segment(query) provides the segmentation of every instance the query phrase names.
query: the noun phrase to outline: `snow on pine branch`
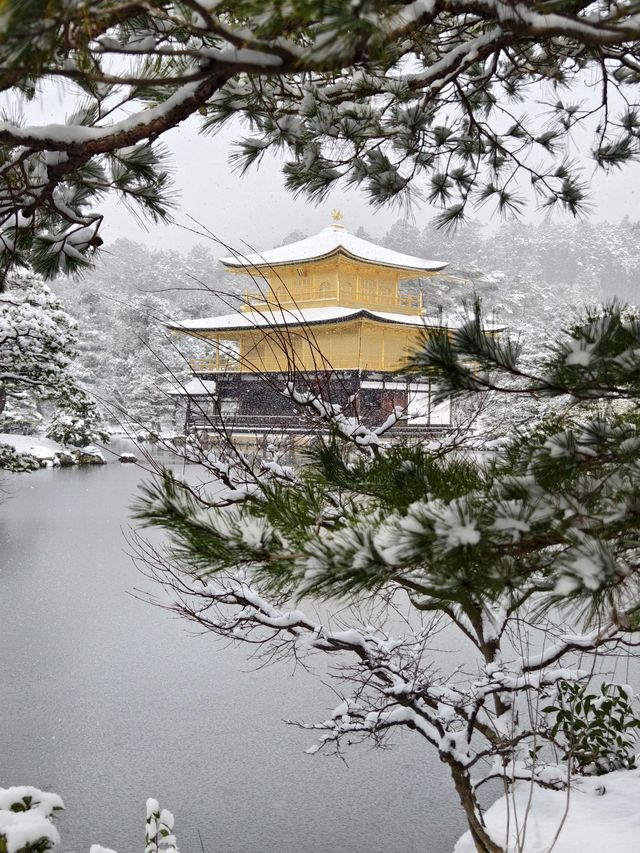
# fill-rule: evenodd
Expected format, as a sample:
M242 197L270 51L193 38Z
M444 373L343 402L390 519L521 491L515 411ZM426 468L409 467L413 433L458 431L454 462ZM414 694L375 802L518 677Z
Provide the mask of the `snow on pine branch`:
M593 651L609 643L621 633L621 627L614 621L585 634L564 634L557 643L536 654L530 654L523 658L521 665L522 671L526 673L542 669L558 661L568 653L574 651L579 652L583 650L587 652Z
M360 620L352 611L353 624L333 628L307 616L301 607L288 608L286 597L260 592L253 583L251 571L239 571L234 575L219 575L204 584L164 565L156 552L152 571L164 586L167 597L161 603L197 624L200 628L236 642L249 643L266 660L293 655L304 664L305 656L325 653L338 660L331 665L334 678L352 692L334 708L329 718L315 723L288 722L322 734L320 741L306 750L311 754L363 736L379 740L399 725L417 733L438 750L442 760L453 762L467 773L508 737L524 744L544 736L534 722L519 724L514 710L519 694L534 692L542 693L562 681L582 679L586 673L562 666L555 667L553 654L545 671L524 672L524 658L495 662L474 678L459 672L441 675L434 666L430 648L437 645L438 620L429 620L420 628L406 624L403 636L372 626L369 613ZM560 771L542 761L525 763L523 758L517 769L517 776L551 786ZM582 638L568 637L564 656L574 649L583 654L598 647L599 638L586 636ZM492 705L495 696L501 698L500 712ZM146 566L152 566L147 552Z
M320 394L315 394L310 391L301 391L296 389L293 382L287 382L281 393L299 405L311 408L318 417L335 429L345 438L351 441L357 446L362 449L378 450L384 446L380 439L387 432L399 421L405 411L400 407L396 406L383 423L376 427L369 427L364 424L354 417L345 415L343 407L326 401Z
M200 116L205 131L241 116L251 132L239 145L238 164L246 168L272 149L285 159L284 178L289 189L321 199L339 181L362 187L375 205L419 193L442 207L441 225L462 220L470 207L494 200L499 213L517 212L531 200L577 213L585 204L589 190L580 168L565 156L572 130L584 126L577 142L592 138L590 155L602 169L614 169L637 158L640 122L632 93L638 76L640 26L633 6L612 8L605 0L556 12L534 8L524 0L460 0L391 4L378 0L339 5L293 0L284 11L281 3L263 3L258 16L253 0L219 6L205 1L168 5L162 0L151 0L141 9L120 2L104 5L84 1L54 3L43 17L39 6L9 5L3 19L5 37L0 52L9 105L46 97L49 79L67 80L77 103L68 123L27 125L5 118L0 124L0 139L5 151L0 168L0 246L5 267L28 261L46 275L48 267L36 241L76 225L90 227L102 218L95 208L106 193L115 193L157 219L167 217L173 200L164 159L158 155L157 139L192 115ZM134 146L157 158L152 170L138 170L135 183L123 181L117 154ZM59 267L75 274L100 245L97 233L87 246L61 245ZM596 94L584 103L573 103L570 89L597 78ZM520 100L540 101L541 109L517 110Z

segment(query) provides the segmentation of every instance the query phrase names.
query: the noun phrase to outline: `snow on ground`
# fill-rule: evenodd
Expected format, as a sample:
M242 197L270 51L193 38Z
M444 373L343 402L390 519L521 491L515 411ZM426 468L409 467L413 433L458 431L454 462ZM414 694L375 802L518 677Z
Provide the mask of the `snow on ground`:
M509 801L504 797L492 805L484 817L492 836L497 843L505 845L507 820L510 824L508 853L547 853L553 845L553 853L638 853L640 849L640 770L620 770L601 776L576 779L570 794L568 815L555 846L554 839L562 820L567 803L567 792L551 791L534 786L532 803L527 817L527 805L531 791L530 785L519 783ZM454 853L477 853L470 834L466 833L455 846ZM516 841L519 828L521 839L524 831L524 845L519 847Z
M77 464L83 465L106 464L105 456L96 445L90 445L84 448L65 448L55 441L39 436L0 433L0 451L3 444L11 447L19 454L24 454L21 458L28 459L29 455L36 458L36 464L41 467L66 466ZM9 465L10 470L23 471L21 470L31 471L33 467L19 468L13 468Z
M0 434L0 444L11 445L18 453L28 453L41 459L52 459L56 453L64 452L64 448L55 441L39 436L11 434Z

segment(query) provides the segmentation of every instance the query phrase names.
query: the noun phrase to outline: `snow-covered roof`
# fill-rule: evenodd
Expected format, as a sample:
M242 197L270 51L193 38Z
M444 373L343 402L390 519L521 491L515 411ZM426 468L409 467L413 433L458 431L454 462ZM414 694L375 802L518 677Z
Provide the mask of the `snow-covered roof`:
M350 258L364 262L400 270L415 272L416 274L437 272L447 266L447 262L428 260L394 251L375 244L351 234L340 225L336 223L325 228L314 236L277 248L245 256L239 254L219 259L221 263L230 268L238 269L249 268L248 271L319 260L340 252Z
M212 395L216 392L216 382L213 380L204 380L197 378L192 378L178 389L169 393L175 396L189 396Z
M273 311L236 312L231 314L166 324L170 328L178 331L191 332L222 332L240 331L256 328L280 326L292 327L344 322L362 318L381 322L413 327L458 329L463 321L452 321L413 315L374 311L369 309L338 307L324 307L307 309L296 308ZM489 324L484 327L489 331L497 331L505 327Z

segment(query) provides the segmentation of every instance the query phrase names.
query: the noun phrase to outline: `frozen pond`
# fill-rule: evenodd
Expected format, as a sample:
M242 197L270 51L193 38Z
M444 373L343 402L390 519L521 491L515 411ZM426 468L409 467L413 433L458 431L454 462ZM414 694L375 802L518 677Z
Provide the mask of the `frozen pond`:
M60 793L68 807L60 822L64 850L87 853L92 842L126 853L143 850L145 799L152 795L175 813L177 841L183 853L447 853L466 827L447 772L415 736L403 735L387 752L360 746L347 753L348 767L335 757L305 756L304 749L314 742L313 735L284 726L283 718L318 720L339 702L329 688L299 670L281 666L253 672L241 649L230 648L208 636L193 636L186 624L134 598L130 593L146 583L127 557L123 531L129 525L128 508L142 473L133 466L112 463L105 467L50 470L2 478L0 500L0 785L29 784Z

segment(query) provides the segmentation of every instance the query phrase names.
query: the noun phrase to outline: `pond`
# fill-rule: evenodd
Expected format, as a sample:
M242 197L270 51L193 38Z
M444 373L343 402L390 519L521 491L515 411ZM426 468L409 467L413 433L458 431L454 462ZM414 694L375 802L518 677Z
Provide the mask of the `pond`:
M445 769L414 735L397 736L391 751L360 745L346 753L347 765L338 758L304 754L314 735L285 725L283 719L321 720L339 701L328 686L299 669L281 665L255 671L243 651L206 636L193 635L186 623L135 598L134 591L148 585L127 556L124 532L130 524L128 508L143 474L136 466L113 463L103 467L46 470L27 475L7 475L0 483L0 694L3 712L0 730L0 786L29 784L60 793L68 807L59 822L63 850L87 853L92 842L126 853L143 850L145 798L153 796L175 813L178 843L184 853L450 853L466 825Z

